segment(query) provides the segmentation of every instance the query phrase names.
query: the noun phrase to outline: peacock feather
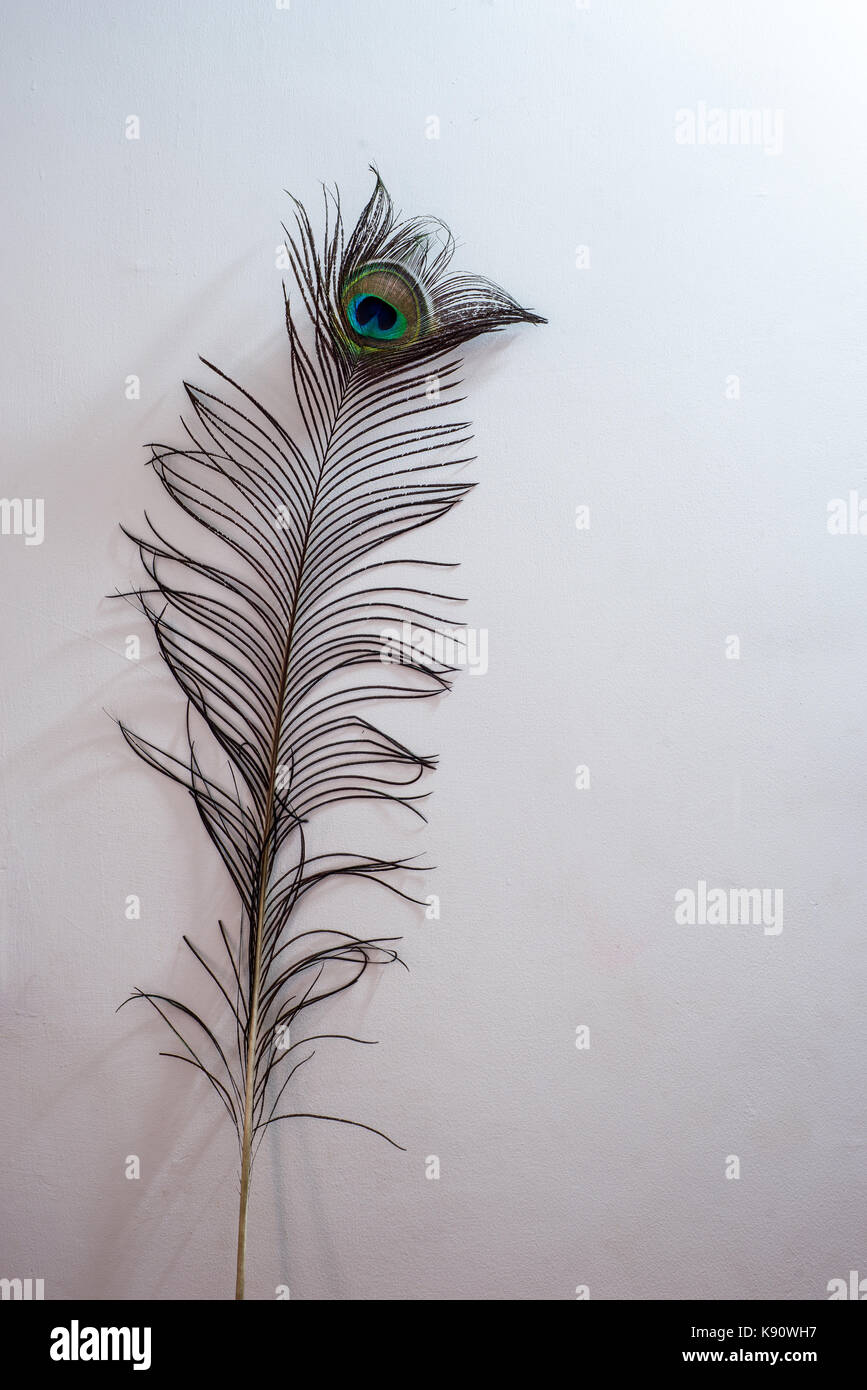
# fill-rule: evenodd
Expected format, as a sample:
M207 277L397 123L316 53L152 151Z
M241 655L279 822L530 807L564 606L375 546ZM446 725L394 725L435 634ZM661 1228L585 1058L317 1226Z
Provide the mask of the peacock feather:
M150 464L173 503L203 528L201 555L188 555L146 516L145 535L132 535L149 582L125 592L151 623L159 650L186 699L185 749L180 757L117 721L127 742L142 759L187 790L237 892L241 910L234 930L220 922L216 962L184 935L187 947L218 989L226 1014L211 1021L169 994L137 989L129 997L148 1000L171 1030L177 1049L167 1052L203 1072L236 1128L241 1165L235 1298L244 1298L247 1213L254 1156L267 1128L283 1119L318 1118L383 1132L355 1120L294 1110L286 1097L293 1074L313 1055L310 1044L345 1034L296 1034L304 1011L356 984L369 966L396 961L395 938L359 936L341 926L318 926L300 911L303 900L334 878L373 880L414 902L399 877L416 866L404 859L311 851L311 830L324 809L364 800L399 803L420 815L418 785L434 765L371 722L365 706L385 698L423 698L447 689L454 668L410 648L389 664L387 634L396 627L433 634L442 620L427 606L448 596L402 582L406 560L381 550L449 511L473 485L456 478L470 437L468 424L451 419L460 383L458 350L467 340L519 323L544 323L494 284L477 276L447 274L455 243L444 224L430 217L400 220L377 173L375 188L354 229L345 235L338 194L325 192L324 232L319 243L304 207L293 197L294 226L283 229L295 290L284 294L291 377L298 427L293 434L240 385L206 361L220 393L186 384L192 415L182 445L151 447Z

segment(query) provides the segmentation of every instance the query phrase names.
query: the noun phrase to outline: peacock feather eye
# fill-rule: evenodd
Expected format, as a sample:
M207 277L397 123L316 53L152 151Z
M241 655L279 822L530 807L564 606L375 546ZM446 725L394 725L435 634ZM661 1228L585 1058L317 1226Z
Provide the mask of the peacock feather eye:
M360 350L374 350L413 343L430 331L431 315L428 300L419 282L405 267L389 262L374 262L363 265L346 281L341 292L341 305L345 323L346 335L353 346Z

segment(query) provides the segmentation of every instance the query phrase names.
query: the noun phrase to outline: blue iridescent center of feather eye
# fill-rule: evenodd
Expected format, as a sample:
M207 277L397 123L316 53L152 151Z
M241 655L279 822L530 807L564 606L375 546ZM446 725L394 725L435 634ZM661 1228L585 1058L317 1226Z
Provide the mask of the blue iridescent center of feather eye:
M381 340L396 340L403 336L407 328L407 318L396 307L384 299L370 294L358 294L351 299L347 307L349 320L354 330L361 336Z

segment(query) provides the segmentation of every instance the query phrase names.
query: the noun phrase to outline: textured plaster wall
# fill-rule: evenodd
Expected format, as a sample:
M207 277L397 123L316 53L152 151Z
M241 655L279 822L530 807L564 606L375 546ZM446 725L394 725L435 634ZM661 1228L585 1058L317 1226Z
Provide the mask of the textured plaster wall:
M458 267L488 274L551 320L468 350L466 374L480 488L425 540L428 554L459 560L469 622L489 635L488 673L462 676L447 700L387 712L388 728L441 758L426 826L371 813L368 842L430 857L439 921L374 891L330 894L310 915L403 936L409 975L395 967L320 1011L321 1026L380 1039L378 1048L324 1050L298 1076L298 1109L327 1108L388 1130L406 1154L357 1129L301 1122L275 1132L261 1151L251 1212L249 1296L345 1299L570 1299L581 1285L595 1298L825 1298L828 1280L864 1266L865 536L830 534L828 502L865 494L865 17L857 4L729 3L327 0L5 5L3 48L2 494L45 502L42 544L0 535L2 646L2 1277L44 1277L46 1297L223 1298L231 1295L236 1189L235 1142L202 1078L157 1054L166 1036L145 1010L114 1012L132 986L179 989L206 1003L180 935L209 944L232 899L188 799L132 759L104 710L155 733L173 726L180 705L140 618L101 597L139 575L117 522L135 525L158 493L140 445L178 438L183 378L205 382L202 352L277 409L289 411L278 248L286 186L313 204L321 179L339 183L350 222L368 194L373 160L404 211L440 213L459 235ZM751 926L675 921L676 894L700 884L768 890L769 915ZM139 634L143 659L125 659L126 637Z

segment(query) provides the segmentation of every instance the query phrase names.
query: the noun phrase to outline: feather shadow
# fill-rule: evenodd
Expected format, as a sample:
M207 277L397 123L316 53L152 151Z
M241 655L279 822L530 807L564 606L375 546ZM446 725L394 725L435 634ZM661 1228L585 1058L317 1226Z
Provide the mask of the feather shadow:
M151 467L174 505L207 533L202 555L189 555L147 516L143 535L124 530L137 547L148 582L122 594L147 616L163 659L187 700L184 752L170 752L118 720L125 741L141 759L187 791L238 895L238 919L220 923L212 952L184 936L185 946L218 989L223 1016L212 1022L173 995L137 988L126 1002L142 998L160 1015L172 1037L166 1053L202 1072L236 1130L241 1172L235 1297L244 1297L247 1211L253 1162L267 1128L283 1120L321 1120L357 1126L401 1147L375 1126L291 1105L291 1079L323 1042L370 1040L305 1030L306 1010L353 987L370 967L400 962L393 938L358 935L343 926L296 924L300 903L335 878L371 881L415 903L405 884L416 863L344 850L313 854L308 829L328 808L367 800L397 804L419 816L433 757L415 752L374 723L366 706L386 700L429 698L448 689L455 669L428 651L450 599L431 579L403 583L407 564L423 575L449 567L392 553L403 537L448 513L474 485L457 476L471 459L469 422L452 417L462 399L459 349L467 340L521 322L544 322L486 279L446 273L455 247L447 227L431 217L400 220L376 170L374 192L352 232L345 235L338 194L324 190L324 234L318 243L304 207L293 197L294 227L284 229L294 288L284 295L291 381L302 429L296 438L239 383L208 361L213 389L185 383L190 410L181 445L151 445ZM412 636L394 649L394 631Z

